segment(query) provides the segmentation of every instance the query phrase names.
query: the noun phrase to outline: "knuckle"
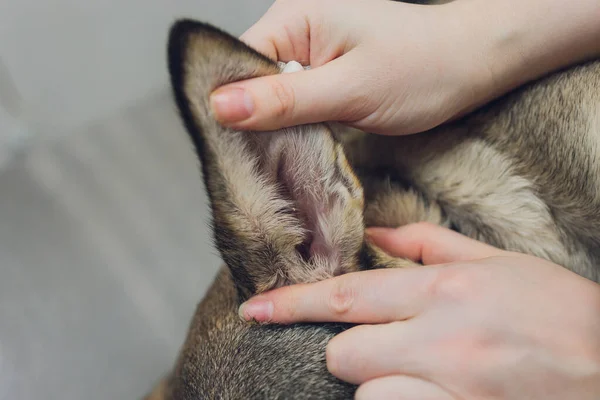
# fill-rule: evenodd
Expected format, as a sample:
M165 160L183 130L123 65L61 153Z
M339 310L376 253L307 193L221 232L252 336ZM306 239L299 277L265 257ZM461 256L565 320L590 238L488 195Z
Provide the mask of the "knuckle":
M285 308L285 317L287 321L293 321L297 320L298 317L297 312L297 308L294 302L292 301L288 301L288 303Z
M328 307L331 313L335 315L341 315L346 314L351 310L356 297L355 281L346 276L335 281L328 300Z
M285 291L285 294L283 303L285 304L284 311L284 316L285 320L290 322L295 321L299 319L297 304L298 304L298 299L295 292L288 288L289 290Z
M293 114L295 108L295 104L296 100L294 91L291 85L283 83L280 79L273 80L272 90L273 88L274 98L275 102L273 111L276 117L281 118L285 117L290 118Z
M433 281L430 288L432 298L443 301L464 301L473 298L477 293L480 286L476 277L470 269L460 268L446 267L438 270L436 278Z

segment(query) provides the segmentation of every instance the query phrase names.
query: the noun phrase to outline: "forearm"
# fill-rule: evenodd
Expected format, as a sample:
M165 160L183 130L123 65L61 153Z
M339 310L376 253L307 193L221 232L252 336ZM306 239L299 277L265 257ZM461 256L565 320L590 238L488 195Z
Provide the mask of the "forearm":
M471 62L478 70L475 75L481 78L476 82L479 95L484 102L501 95L512 89L556 70L600 56L600 0L457 0L443 7L453 8L452 12L467 17L461 18L466 42L472 44Z

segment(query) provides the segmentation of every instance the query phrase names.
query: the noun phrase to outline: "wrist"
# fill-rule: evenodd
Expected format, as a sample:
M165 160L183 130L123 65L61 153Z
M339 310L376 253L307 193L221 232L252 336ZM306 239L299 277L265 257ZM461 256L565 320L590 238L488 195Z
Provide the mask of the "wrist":
M474 106L478 106L504 94L517 87L564 67L596 57L600 54L600 3L596 0L579 0L575 2L565 2L561 0L458 0L443 6L452 10L452 16L461 23L461 31L463 35L463 47L467 49L466 62L471 65L467 70L474 95Z

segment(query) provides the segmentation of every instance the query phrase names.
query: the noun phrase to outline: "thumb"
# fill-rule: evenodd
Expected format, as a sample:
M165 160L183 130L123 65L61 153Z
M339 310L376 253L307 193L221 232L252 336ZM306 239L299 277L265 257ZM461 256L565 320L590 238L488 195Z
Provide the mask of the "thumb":
M211 94L211 108L216 119L223 125L242 130L273 130L296 125L335 120L344 120L355 113L356 107L364 107L364 102L356 101L356 94L361 92L348 82L358 82L358 79L351 79L353 69L348 67L349 60L343 56L317 68L304 71L262 77L234 83L221 87Z
M505 251L470 238L449 229L436 225L424 222L407 225L396 229L384 228L369 228L367 232L370 238L375 244L394 257L405 257L415 261L421 261L424 265L441 264L473 260L500 255Z

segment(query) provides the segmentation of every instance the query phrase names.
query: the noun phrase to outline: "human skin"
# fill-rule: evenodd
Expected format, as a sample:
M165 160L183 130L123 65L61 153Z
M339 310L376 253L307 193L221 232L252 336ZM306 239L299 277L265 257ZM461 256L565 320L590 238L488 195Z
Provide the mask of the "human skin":
M357 399L497 399L594 400L600 397L600 285L547 261L526 255L503 251L468 238L442 227L420 223L396 229L370 229L371 239L390 254L423 262L424 267L367 271L348 274L317 283L285 287L254 297L240 307L240 316L246 320L284 324L299 322L345 322L361 324L342 333L330 341L326 351L327 365L330 372L341 379L359 385Z
M448 399L597 399L600 395L600 286L546 260L502 251L439 227L419 223L394 230L369 230L374 242L393 255L421 261L426 267L397 270L379 270L350 274L314 284L285 287L251 299L239 309L243 318L276 323L341 321L362 324L335 337L327 347L328 368L337 377L360 385L357 398ZM214 92L210 101L216 118L225 125L245 130L271 130L298 124L336 120L369 132L392 135L418 133L459 116L523 84L558 69L600 55L600 0L460 0L440 6L422 6L376 0L279 0L241 39L278 62L296 60L313 67L309 71L259 78L223 86Z
M299 124L335 120L371 132L393 135L414 133L426 130L467 112L527 82L557 69L600 55L600 1L592 0L459 0L444 5L426 6L379 0L279 0L240 39L276 61L296 60L312 66L313 70L285 75L259 78L223 86L214 92L211 101L214 115L222 124L241 129L270 130Z

